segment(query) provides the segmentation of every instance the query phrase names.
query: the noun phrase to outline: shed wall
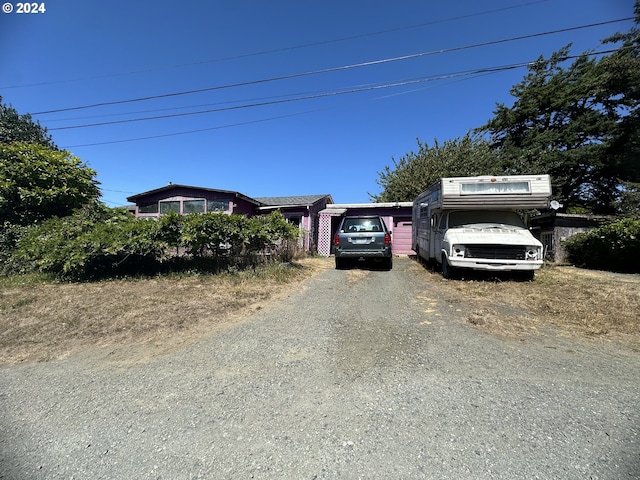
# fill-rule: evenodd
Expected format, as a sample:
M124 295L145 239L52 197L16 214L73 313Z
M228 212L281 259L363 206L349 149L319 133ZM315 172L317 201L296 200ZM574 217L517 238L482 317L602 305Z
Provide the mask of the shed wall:
M399 255L415 255L415 253L412 249L412 221L410 216L397 216L393 218L391 225L392 231L392 245L393 253Z

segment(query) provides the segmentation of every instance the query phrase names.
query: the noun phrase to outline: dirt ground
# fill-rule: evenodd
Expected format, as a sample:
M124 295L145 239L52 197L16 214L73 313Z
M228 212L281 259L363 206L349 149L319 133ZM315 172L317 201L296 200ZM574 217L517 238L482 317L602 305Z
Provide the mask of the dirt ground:
M29 361L47 361L66 357L78 352L96 349L118 361L142 362L166 352L185 347L205 336L225 328L274 302L280 301L299 288L303 280L334 266L331 259L310 258L301 260L279 272L260 275L186 276L76 284L41 283L32 285L0 284L0 366ZM427 271L416 262L415 268L422 269L425 286L430 295L446 300L461 320L491 334L520 338L526 335L549 334L595 341L615 342L640 351L640 276L589 271L568 267L546 267L539 271L534 282L501 281L494 278L478 278L471 280L445 280L438 274ZM347 273L355 279L361 271L356 268Z

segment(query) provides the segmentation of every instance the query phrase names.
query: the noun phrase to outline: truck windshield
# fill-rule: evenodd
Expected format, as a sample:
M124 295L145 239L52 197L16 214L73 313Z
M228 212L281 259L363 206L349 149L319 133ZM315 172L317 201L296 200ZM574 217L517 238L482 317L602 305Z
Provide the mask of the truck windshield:
M487 226L487 224L491 226L508 226L514 228L526 228L521 218L517 213L510 211L489 211L465 211L451 212L449 216L449 228L468 226Z

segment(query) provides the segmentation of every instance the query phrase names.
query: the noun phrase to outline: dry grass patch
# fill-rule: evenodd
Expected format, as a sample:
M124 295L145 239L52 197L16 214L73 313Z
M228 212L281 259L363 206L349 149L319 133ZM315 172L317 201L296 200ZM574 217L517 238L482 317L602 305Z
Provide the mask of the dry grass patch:
M594 338L625 343L635 349L640 349L640 275L622 275L564 267L546 267L536 273L536 280L532 282L454 281L449 283L456 292L455 298L469 298L467 321L487 331L513 336L525 333L537 333L552 328L559 334L564 336Z
M0 365L25 361L44 361L64 357L70 354L95 348L113 349L144 345L151 349L144 355L153 356L195 342L204 335L223 328L253 312L264 307L271 301L284 295L305 278L329 266L325 259L310 258L297 262L292 266L275 266L256 273L241 272L234 274L203 276L163 277L135 280L118 280L95 283L69 284L42 284L10 286L0 285Z

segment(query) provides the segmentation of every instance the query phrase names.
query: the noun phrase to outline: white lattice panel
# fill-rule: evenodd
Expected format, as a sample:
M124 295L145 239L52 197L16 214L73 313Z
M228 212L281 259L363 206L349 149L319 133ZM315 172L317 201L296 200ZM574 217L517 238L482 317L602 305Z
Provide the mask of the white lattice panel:
M332 215L320 214L319 218L318 239L318 254L325 256L330 256L331 252L331 223Z

